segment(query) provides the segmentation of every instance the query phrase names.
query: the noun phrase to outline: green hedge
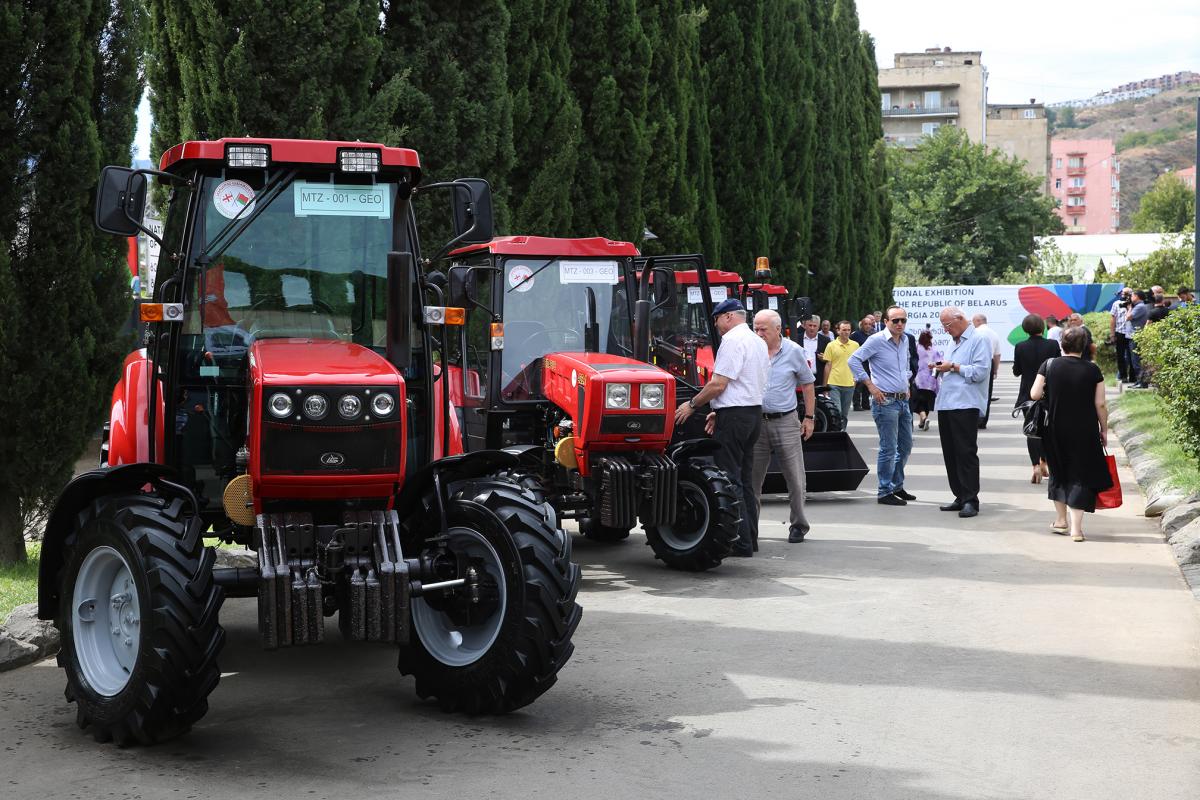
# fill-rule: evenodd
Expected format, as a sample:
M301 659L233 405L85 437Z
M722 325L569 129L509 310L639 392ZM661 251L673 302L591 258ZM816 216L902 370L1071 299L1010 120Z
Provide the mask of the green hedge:
M1096 348L1095 361L1107 378L1117 373L1116 363L1115 346L1105 343L1111 338L1111 323L1112 317L1110 313L1102 311L1084 314L1084 322L1091 332Z
M1162 322L1149 324L1134 337L1142 359L1154 368L1153 385L1163 400L1167 418L1182 449L1192 458L1200 462L1200 306L1194 305L1171 312Z

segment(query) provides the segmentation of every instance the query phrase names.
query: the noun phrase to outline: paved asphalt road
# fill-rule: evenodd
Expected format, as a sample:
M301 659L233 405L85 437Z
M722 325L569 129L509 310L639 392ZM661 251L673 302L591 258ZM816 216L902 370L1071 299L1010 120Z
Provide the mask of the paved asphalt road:
M0 798L598 797L719 798L1189 798L1200 796L1200 615L1153 523L1138 517L1142 501L1126 472L1126 508L1087 518L1089 541L1080 545L1048 532L1051 515L1041 487L1030 487L1024 444L1015 424L1001 411L983 435L983 513L973 521L937 511L948 498L935 431L918 433L907 484L920 501L899 510L874 503L874 469L859 493L811 498L812 537L801 545L786 544L786 502L771 503L765 511L760 555L699 576L659 568L638 534L622 545L604 547L576 538L575 555L585 575L576 653L553 689L532 707L501 719L448 716L417 700L387 647L343 645L335 634L320 648L265 653L257 647L253 600L229 601L223 618L230 637L209 715L187 736L157 748L116 749L81 734L62 695L63 679L51 661L0 675ZM850 428L873 467L870 414L855 413ZM1000 406L1011 406L1016 384L1009 378L999 384Z

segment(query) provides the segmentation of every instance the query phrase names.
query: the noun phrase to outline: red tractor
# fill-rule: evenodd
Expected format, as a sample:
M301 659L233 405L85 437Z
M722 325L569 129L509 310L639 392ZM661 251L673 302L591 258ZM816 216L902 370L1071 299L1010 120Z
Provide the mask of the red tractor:
M677 386L671 375L649 363L649 319L654 300L639 294L636 268L647 276L656 270L631 244L599 238L574 240L512 235L458 249L440 283L446 287L451 305L466 307L469 320L445 346L453 363L451 397L461 409L466 451L503 449L520 455L521 465L511 476L544 498L562 519L575 519L585 537L603 541L623 540L640 521L655 556L672 568L699 572L719 565L736 541L739 510L728 478L712 459L718 445L705 437L672 443ZM673 292L663 289L656 302L662 307L674 304ZM674 284L671 270L656 271L667 284Z
M152 743L177 735L203 716L220 674L217 663L224 639L218 617L224 596L257 597L260 638L267 649L322 643L326 618L336 615L344 638L398 645L400 673L413 675L418 696L435 698L444 709L480 713L502 712L529 704L549 688L572 652L580 573L546 503L505 477L518 466L518 456L495 449L461 450L459 418L446 412L448 373L432 339L463 319L461 309L422 305L431 289L420 272L413 201L422 171L415 151L360 142L227 139L185 142L167 151L158 170L104 169L96 197L96 223L102 231L127 237L141 228L149 179L157 179L169 193L153 302L142 304L142 319L150 322L144 346L128 356L114 392L102 468L77 476L62 493L47 524L40 567L39 616L56 620L64 641L58 658L79 723L100 740ZM491 239L491 190L479 179L421 186L451 190L456 243ZM257 552L256 568L217 568L206 535L245 545Z

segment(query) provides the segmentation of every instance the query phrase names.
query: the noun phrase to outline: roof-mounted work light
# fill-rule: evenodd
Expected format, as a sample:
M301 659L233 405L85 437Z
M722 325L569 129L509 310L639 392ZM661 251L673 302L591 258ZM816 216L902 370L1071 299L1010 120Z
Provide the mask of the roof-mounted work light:
M267 145L231 145L227 145L226 160L227 166L234 168L266 168L269 163L269 149Z
M376 150L343 149L339 151L339 169L344 172L371 173L378 172L380 168L380 152Z

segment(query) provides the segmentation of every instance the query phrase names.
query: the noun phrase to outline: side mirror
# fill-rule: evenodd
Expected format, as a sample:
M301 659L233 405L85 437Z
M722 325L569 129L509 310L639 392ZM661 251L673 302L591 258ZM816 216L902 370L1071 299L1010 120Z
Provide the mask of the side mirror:
M477 178L462 178L453 182L452 201L453 232L458 244L475 244L489 242L493 237L493 212L491 187L485 179Z
M793 299L791 304L792 318L796 320L802 321L806 320L812 316L812 302L810 297L798 297Z
M676 278L674 269L660 267L653 270L654 278L652 285L654 306L654 310L675 308L677 303L676 290Z
M107 166L102 170L97 187L94 221L97 228L106 233L126 237L134 236L140 231L145 209L147 184L145 175L128 168L116 166Z

